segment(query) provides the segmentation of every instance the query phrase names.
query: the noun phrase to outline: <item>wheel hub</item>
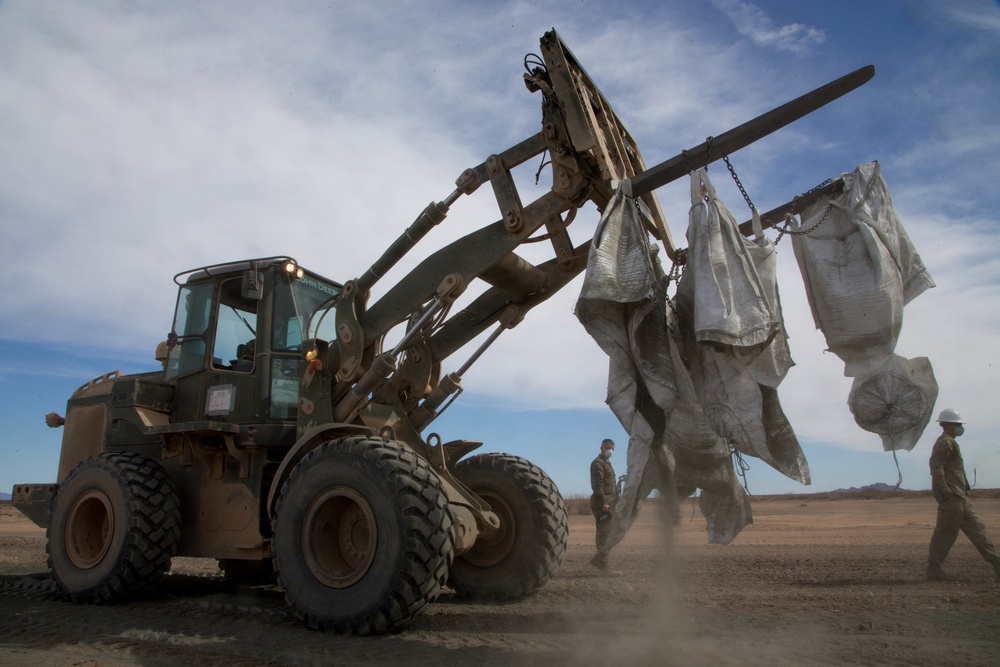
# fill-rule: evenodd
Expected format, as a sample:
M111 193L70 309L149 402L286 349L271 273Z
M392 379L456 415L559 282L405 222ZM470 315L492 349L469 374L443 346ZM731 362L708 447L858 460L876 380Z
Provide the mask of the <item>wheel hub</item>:
M83 569L90 569L97 565L108 552L115 528L113 511L110 500L103 492L92 490L81 495L71 508L65 530L65 539L67 554L74 566Z
M513 512L505 500L498 495L489 492L479 491L479 496L488 503L499 520L499 527L487 533L480 533L473 547L462 555L463 559L478 567L490 567L502 561L508 554L513 546L516 533L516 527Z
M302 539L303 554L307 567L316 579L327 586L335 588L347 588L363 578L373 563L377 544L377 526L372 508L366 499L353 488L338 486L327 490L316 497L310 505L303 524Z

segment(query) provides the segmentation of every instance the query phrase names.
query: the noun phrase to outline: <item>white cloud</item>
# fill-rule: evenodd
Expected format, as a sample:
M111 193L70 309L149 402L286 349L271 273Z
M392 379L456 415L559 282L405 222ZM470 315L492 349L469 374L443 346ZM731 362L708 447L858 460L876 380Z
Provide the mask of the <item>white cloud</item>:
M738 0L712 0L712 4L725 13L734 24L738 32L759 46L798 53L803 53L826 41L826 33L821 29L797 23L793 23L777 26L764 10L755 4Z
M0 308L0 339L82 346L152 364L152 350L168 331L175 295L172 275L197 265L285 252L332 279L345 280L361 274L430 201L447 197L461 171L539 130L539 97L523 89L521 59L554 24L632 130L649 165L658 162L865 63L872 54L832 43L820 59L814 52L830 32L850 26L785 22L770 4L715 0L747 41L713 19L718 12L679 1L609 10L593 3L539 12L536 3L366 3L253 5L107 4L8 2L0 4ZM944 400L966 409L977 423L992 419L998 302L995 173L995 64L974 50L934 49L933 61L902 37L869 86L734 156L733 161L756 203L767 209L863 160L881 159L896 205L939 286L909 305L899 353L932 357ZM502 337L465 378L466 391L486 402L541 408L603 406L607 360L572 315L579 279ZM788 240L780 246L782 295L796 365L781 389L782 401L801 438L845 448L878 450L879 439L856 428L845 405L850 383L812 323ZM473 197L459 199L448 218L376 290L377 295L432 250L499 217L488 185ZM682 246L689 200L684 179L659 191L674 236ZM713 181L734 211L746 210L721 166L713 166ZM590 209L569 230L576 244L589 238L598 215ZM543 186L523 185L522 198L533 199L545 190ZM977 14L988 27L996 9L983 7ZM913 62L921 62L919 80L907 78Z
M962 0L958 2L950 3L935 8L942 12L952 20L965 26L992 33L994 37L1000 32L1000 8L994 0Z

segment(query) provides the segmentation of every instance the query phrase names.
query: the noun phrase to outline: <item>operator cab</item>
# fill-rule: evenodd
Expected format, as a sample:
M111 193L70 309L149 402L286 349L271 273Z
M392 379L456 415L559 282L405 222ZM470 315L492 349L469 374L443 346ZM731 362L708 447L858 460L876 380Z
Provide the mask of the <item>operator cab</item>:
M303 341L309 339L333 341L335 324L333 309L342 285L301 268L292 257L273 257L198 268L175 276L179 291L173 324L167 343L164 378L178 387L172 422L221 421L235 423L257 423L267 421L295 422L297 415L299 373L304 362Z

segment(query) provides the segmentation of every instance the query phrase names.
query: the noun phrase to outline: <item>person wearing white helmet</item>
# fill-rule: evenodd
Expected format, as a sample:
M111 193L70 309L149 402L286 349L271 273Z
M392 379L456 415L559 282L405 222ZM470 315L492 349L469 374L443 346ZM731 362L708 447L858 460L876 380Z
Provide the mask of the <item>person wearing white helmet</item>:
M932 581L953 581L959 579L943 570L943 564L960 531L965 533L984 559L991 563L1000 579L1000 554L990 539L982 522L976 515L969 499L970 488L965 472L961 452L955 439L964 433L964 422L956 410L949 408L942 411L937 420L941 425L943 431L934 444L929 462L932 479L932 492L938 503L937 521L930 543L928 561L927 578Z

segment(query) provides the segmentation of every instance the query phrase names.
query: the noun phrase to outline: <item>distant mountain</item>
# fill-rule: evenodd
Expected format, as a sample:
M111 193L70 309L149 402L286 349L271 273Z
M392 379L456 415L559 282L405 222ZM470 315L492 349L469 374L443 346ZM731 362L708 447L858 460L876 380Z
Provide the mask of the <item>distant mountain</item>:
M842 488L835 490L834 492L854 493L868 491L903 491L906 489L897 489L894 485L883 483L876 483L860 487L851 487L846 489Z
M0 492L0 501L7 500L11 500L11 495L7 493Z

